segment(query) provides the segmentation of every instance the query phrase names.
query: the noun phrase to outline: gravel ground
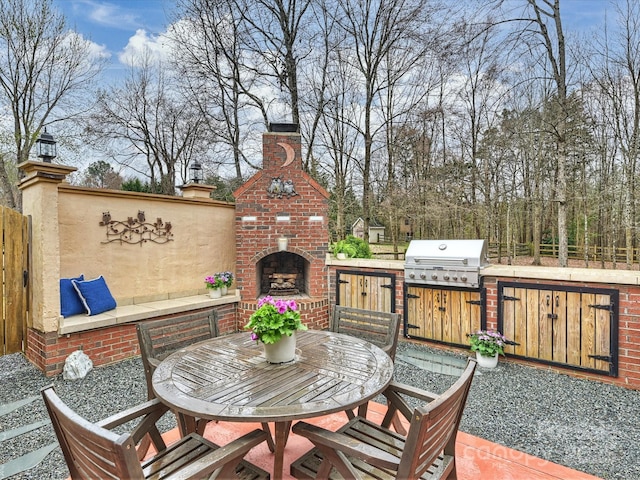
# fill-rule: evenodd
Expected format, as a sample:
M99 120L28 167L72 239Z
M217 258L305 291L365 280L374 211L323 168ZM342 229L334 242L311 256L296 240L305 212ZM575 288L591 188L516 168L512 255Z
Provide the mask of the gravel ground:
M461 426L461 430L499 444L606 479L640 479L640 392L502 361L496 369L479 371L473 382ZM84 380L66 381L60 376L46 378L19 353L0 357L0 405L40 394L41 387L53 384L60 397L80 414L94 421L146 400L146 388L142 366L139 357L92 370ZM2 442L0 449L0 478L1 464L56 440L50 425ZM398 360L395 379L435 392L443 392L456 377L428 372ZM61 453L58 448L37 466L11 479L66 479L68 471ZM0 433L25 424L48 418L43 402L39 398L32 403L0 418ZM399 342L398 355L414 350L464 357L411 343ZM162 430L173 428L174 422L168 414L163 421Z

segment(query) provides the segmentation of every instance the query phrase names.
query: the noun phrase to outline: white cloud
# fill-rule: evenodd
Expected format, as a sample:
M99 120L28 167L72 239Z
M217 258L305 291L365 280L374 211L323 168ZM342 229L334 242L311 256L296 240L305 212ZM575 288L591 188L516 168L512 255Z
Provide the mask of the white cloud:
M123 51L119 53L118 58L121 63L130 66L139 66L144 54L150 54L154 61L162 62L169 56L171 48L170 40L163 34L157 36L148 34L146 30L142 29L138 29L135 34L129 40Z
M115 4L107 2L102 2L90 0L81 0L74 4L74 10L83 10L87 12L87 18L96 24L113 28L124 29L132 29L141 24L140 19L136 14Z

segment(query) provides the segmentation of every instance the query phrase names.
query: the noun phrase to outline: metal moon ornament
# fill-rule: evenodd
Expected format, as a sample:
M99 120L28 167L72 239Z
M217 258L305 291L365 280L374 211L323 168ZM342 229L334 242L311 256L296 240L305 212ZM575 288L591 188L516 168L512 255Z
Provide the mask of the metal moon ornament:
M284 163L282 164L281 168L283 168L291 164L295 158L295 152L293 148L290 144L286 143L280 143L279 141L278 145L280 146L285 150L286 154L286 159Z

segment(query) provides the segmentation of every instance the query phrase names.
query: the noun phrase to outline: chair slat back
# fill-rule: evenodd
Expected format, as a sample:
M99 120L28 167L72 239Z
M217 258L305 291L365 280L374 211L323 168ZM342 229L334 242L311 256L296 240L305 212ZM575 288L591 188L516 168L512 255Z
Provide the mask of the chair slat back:
M50 386L42 391L43 398L53 424L54 429L73 480L82 480L107 479L112 478L117 479L124 478L136 480L144 478L141 466L137 457L134 441L129 434L119 435L98 426L84 419L69 408L58 396Z
M201 341L216 337L218 333L216 311L212 310L189 313L178 317L140 322L136 326L141 355L146 377L148 394L149 398L153 398L152 381L152 376L157 364L172 353L179 349Z
M334 308L334 313L332 321L331 330L335 332L350 335L364 339L383 349L393 360L395 357L399 332L399 315L396 313L375 311L336 305Z
M455 456L455 440L464 409L476 366L475 360L470 359L461 377L446 391L436 400L423 407L417 407L414 412L401 459L397 478L420 478L427 470L443 452L448 455Z

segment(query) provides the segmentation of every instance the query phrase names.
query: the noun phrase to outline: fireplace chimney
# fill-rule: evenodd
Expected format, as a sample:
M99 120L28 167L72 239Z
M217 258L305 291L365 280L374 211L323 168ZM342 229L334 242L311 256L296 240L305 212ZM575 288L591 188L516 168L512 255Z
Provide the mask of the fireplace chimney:
M329 242L328 221L328 192L303 170L301 140L298 124L270 123L268 132L263 133L263 168L234 192L236 200L236 281L242 297L239 318L247 318L255 308L258 299L267 294L293 297L300 306L303 319L311 328L328 328L328 289L325 260Z

